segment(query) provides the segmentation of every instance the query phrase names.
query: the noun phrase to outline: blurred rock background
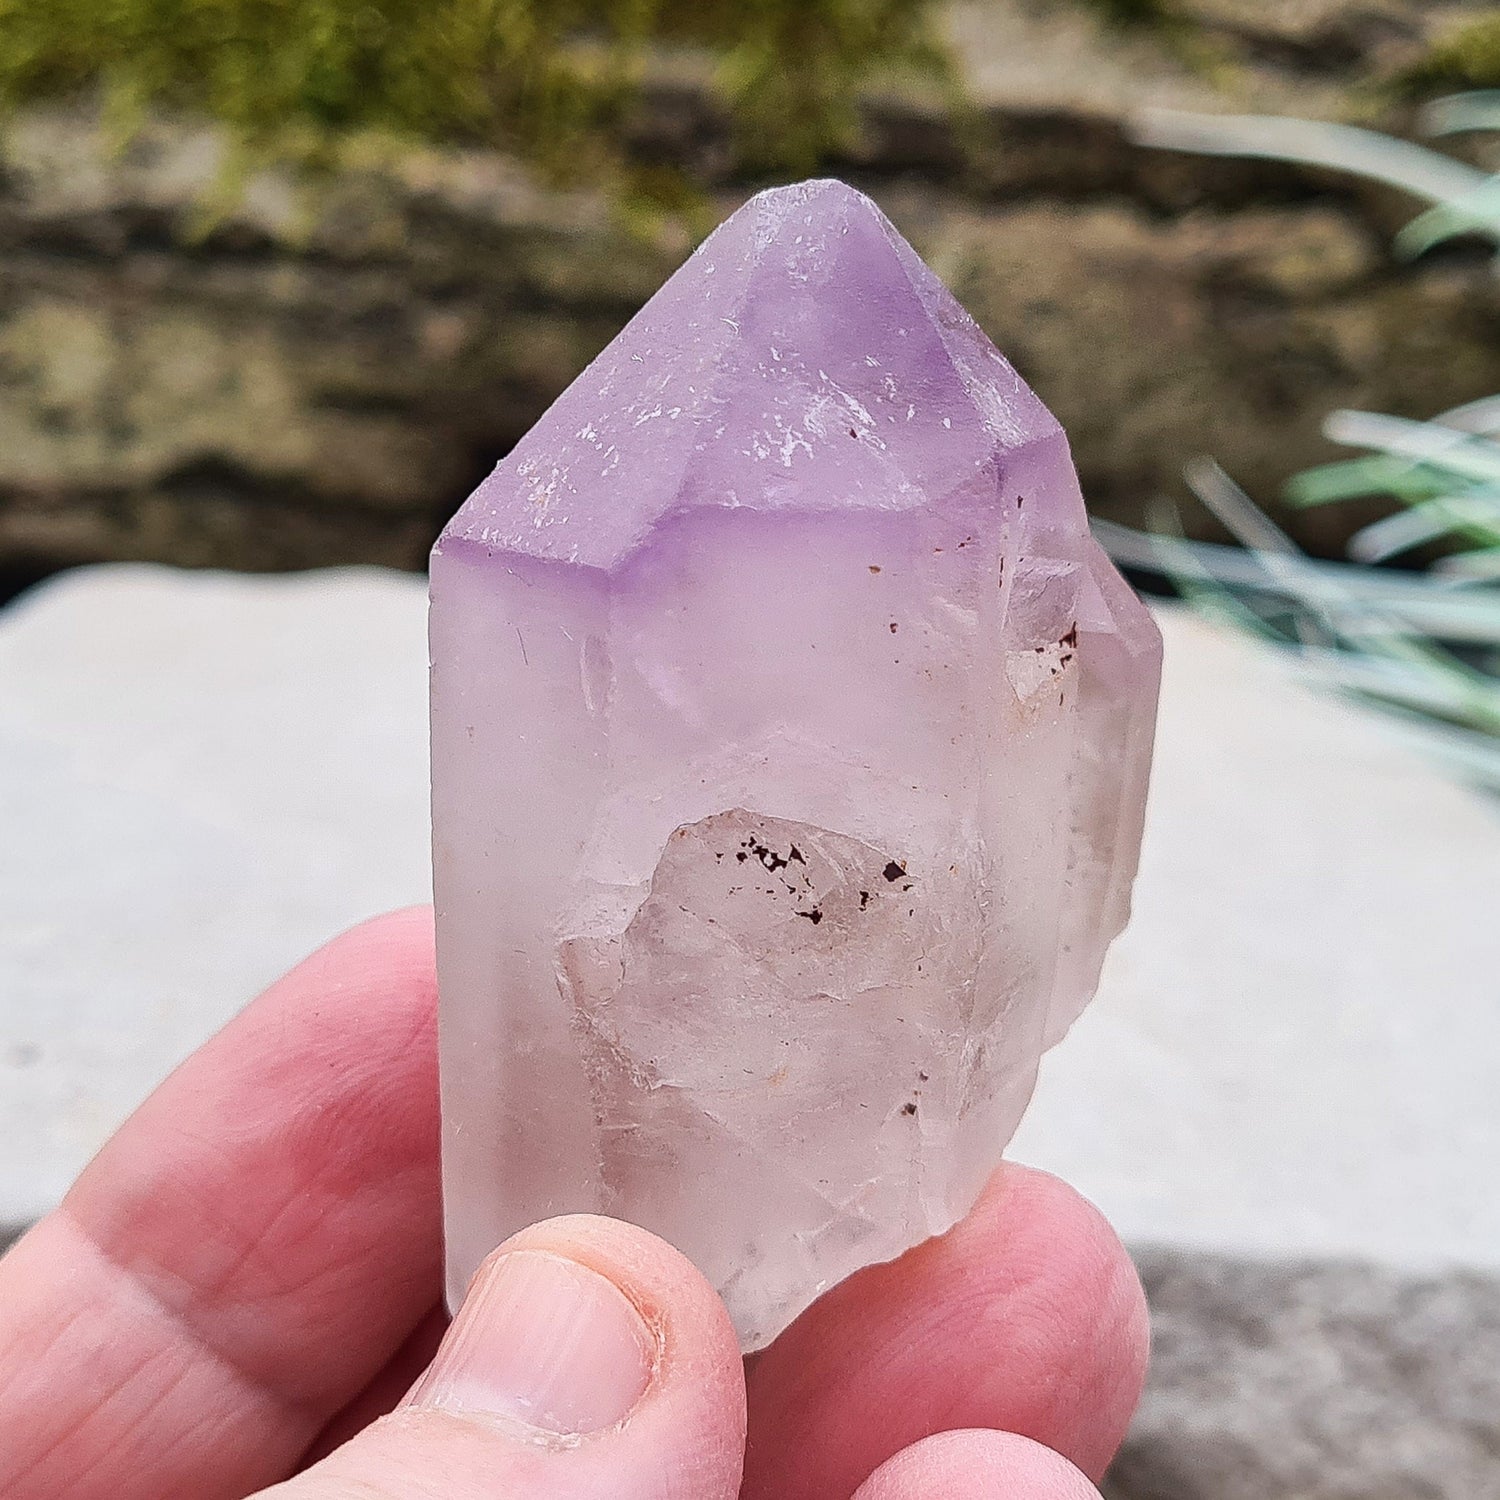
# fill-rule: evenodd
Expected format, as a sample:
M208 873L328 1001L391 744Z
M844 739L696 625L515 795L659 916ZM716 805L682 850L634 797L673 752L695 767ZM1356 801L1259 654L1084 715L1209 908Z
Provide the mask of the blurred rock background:
M957 84L847 66L849 125L752 153L704 48L647 45L636 90L610 115L591 171L560 176L545 151L412 142L346 153L314 175L270 152L235 166L235 133L146 107L122 130L117 107L53 98L51 75L0 61L17 106L0 136L0 585L11 590L72 563L130 559L264 571L363 561L419 569L440 522L688 251L695 236L763 182L803 167L840 174L873 193L1053 408L1071 433L1086 492L1099 515L1137 523L1156 494L1180 495L1182 462L1210 451L1253 492L1271 495L1290 470L1330 455L1318 423L1340 404L1422 417L1500 388L1500 287L1480 250L1458 245L1406 266L1392 263L1387 238L1412 207L1394 194L1307 169L1173 154L1133 144L1129 118L1142 104L1279 112L1405 128L1418 94L1500 77L1500 35L1485 5L1408 0L955 0L928 13ZM1315 550L1335 551L1358 514L1299 516L1297 535ZM923 6L891 0L904 26Z

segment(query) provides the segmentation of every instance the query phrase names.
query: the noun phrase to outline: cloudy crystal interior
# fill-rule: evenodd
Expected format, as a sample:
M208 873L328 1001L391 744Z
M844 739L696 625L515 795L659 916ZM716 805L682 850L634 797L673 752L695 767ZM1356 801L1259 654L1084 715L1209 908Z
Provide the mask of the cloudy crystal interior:
M1160 656L1154 623L1091 539L1063 430L873 203L838 182L814 182L759 195L710 238L469 499L439 540L431 568L433 792L450 1295L457 1299L483 1256L521 1226L556 1213L598 1211L643 1224L686 1251L722 1292L747 1350L763 1346L830 1284L947 1228L970 1207L1021 1118L1043 1050L1063 1034L1093 993L1107 945L1127 919L1149 768Z

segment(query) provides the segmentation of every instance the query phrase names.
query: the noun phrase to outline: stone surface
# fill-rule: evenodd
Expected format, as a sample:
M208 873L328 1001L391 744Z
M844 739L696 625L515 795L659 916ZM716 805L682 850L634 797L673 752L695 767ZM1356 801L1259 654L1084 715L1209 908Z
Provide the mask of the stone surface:
M173 1065L299 955L366 914L428 898L423 593L419 580L367 571L265 581L123 566L69 574L0 612L0 1005L0 1225L29 1218L52 1204L103 1138Z
M369 561L416 568L452 507L641 304L686 252L681 232L630 236L596 196L546 191L514 163L479 151L423 152L334 181L310 203L273 173L205 238L200 204L222 163L222 142L184 125L155 121L127 152L78 114L43 114L6 122L0 153L0 586L72 562L128 557L256 569ZM1342 405L1422 416L1500 388L1500 288L1479 255L1396 266L1384 246L1409 205L1297 169L1157 153L1132 144L1124 121L1142 102L1339 115L1370 107L1369 81L1420 56L1434 30L1475 7L1406 0L1331 0L1313 5L1214 0L1173 5L1205 34L1195 67L1174 33L1109 28L1077 0L984 0L955 7L948 21L982 107L967 131L924 103L873 100L860 139L837 169L871 191L1049 403L1069 432L1089 499L1098 512L1136 521L1154 493L1180 494L1183 461L1210 451L1259 497L1273 498L1289 470L1332 455L1318 433L1325 412ZM632 137L637 160L684 167L721 215L744 197L702 78L674 73L655 84ZM1328 509L1292 518L1301 535L1329 546L1345 518Z
M1112 1480L1112 1500L1486 1500L1497 1494L1495 1277L1436 1270L1467 1262L1500 1273L1500 1210L1484 1187L1500 1154L1496 1092L1473 1064L1500 1051L1491 931L1500 860L1494 810L1391 742L1373 716L1297 687L1277 661L1174 610L1157 611L1167 644L1156 774L1135 916L1089 1013L1043 1066L1043 1084L1014 1152L1082 1179L1136 1242L1155 1309L1158 1355L1146 1404ZM68 575L0 614L0 818L17 834L0 842L0 1229L47 1206L117 1120L189 1049L330 929L378 906L424 898L427 882L425 588L417 578L369 571L261 581L112 567ZM1363 955L1355 1005L1330 956L1330 935ZM1311 1254L1388 1261L1385 1267L1295 1264ZM1348 909L1350 871L1361 871L1370 920ZM1401 1019L1436 1005L1442 1023L1409 1032ZM221 722L233 732L185 741L187 726ZM152 892L131 878L149 857Z
M763 1346L827 1286L947 1228L969 1208L1026 1106L1041 1050L1063 1033L1094 991L1105 948L1126 920L1143 815L1161 645L1152 620L1092 540L1059 425L867 197L824 180L761 194L713 234L473 495L442 534L432 560L433 803L450 1291L458 1298L489 1248L530 1222L564 1212L604 1212L641 1222L685 1250L723 1293L747 1349Z
M1500 1157L1500 1105L1483 1061L1500 1052L1491 892L1500 887L1500 836L1495 809L1392 740L1374 715L1297 686L1279 659L1176 610L1156 611L1167 641L1155 774L1133 920L1107 967L1098 1001L1046 1061L1039 1090L1011 1152L1077 1180L1133 1241L1269 1256L1361 1257L1422 1271L1466 1263L1500 1270L1500 1202L1472 1186ZM166 1072L264 983L345 922L428 895L425 583L408 575L362 570L263 580L118 566L68 574L0 612L0 816L14 835L0 842L0 1223L28 1218L54 1200L102 1139Z
M1219 1256L1150 1249L1136 1254L1153 1312L1153 1362L1147 1393L1125 1446L1103 1487L1108 1500L1489 1500L1500 1495L1500 1279L1468 1273L1413 1278L1359 1263L1265 1265Z
M1100 998L1046 1065L1037 1096L1012 1149L1020 1159L1043 1161L1099 1202L1128 1239L1251 1253L1366 1257L1414 1269L1500 1264L1500 1206L1473 1186L1482 1163L1500 1162L1500 1097L1492 1081L1500 1024L1495 998L1500 936L1485 915L1500 884L1500 805L1437 776L1369 712L1291 684L1284 661L1192 618L1171 616L1162 721L1135 917L1111 955Z

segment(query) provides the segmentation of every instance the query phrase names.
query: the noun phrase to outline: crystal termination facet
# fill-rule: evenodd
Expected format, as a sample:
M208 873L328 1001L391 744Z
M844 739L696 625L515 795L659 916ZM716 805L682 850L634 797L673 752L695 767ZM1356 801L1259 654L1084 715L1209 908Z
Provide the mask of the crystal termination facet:
M1161 646L1150 617L1090 538L1066 439L1053 418L869 199L833 181L762 193L708 240L471 497L440 538L432 563L433 784L450 1292L457 1298L482 1257L523 1224L561 1212L602 1211L642 1223L688 1252L724 1295L747 1350L765 1344L829 1284L947 1228L970 1207L1022 1116L1043 1050L1062 1035L1092 994L1106 947L1127 919L1149 767Z

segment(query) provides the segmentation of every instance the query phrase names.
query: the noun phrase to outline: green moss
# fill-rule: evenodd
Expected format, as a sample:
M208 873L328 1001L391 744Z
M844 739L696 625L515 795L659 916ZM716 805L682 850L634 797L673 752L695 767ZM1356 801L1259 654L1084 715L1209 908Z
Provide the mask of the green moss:
M200 111L224 123L249 157L312 160L336 154L361 133L428 141L479 141L515 150L559 172L575 176L616 160L620 123L638 82L644 46L659 38L703 47L713 58L748 160L802 169L845 140L853 127L857 90L872 76L892 70L941 66L927 26L933 0L0 0L0 107L97 91L124 130L151 106Z
M1434 91L1500 87L1500 14L1488 14L1441 35L1433 43L1426 56L1404 73L1401 81L1414 93L1424 94Z

